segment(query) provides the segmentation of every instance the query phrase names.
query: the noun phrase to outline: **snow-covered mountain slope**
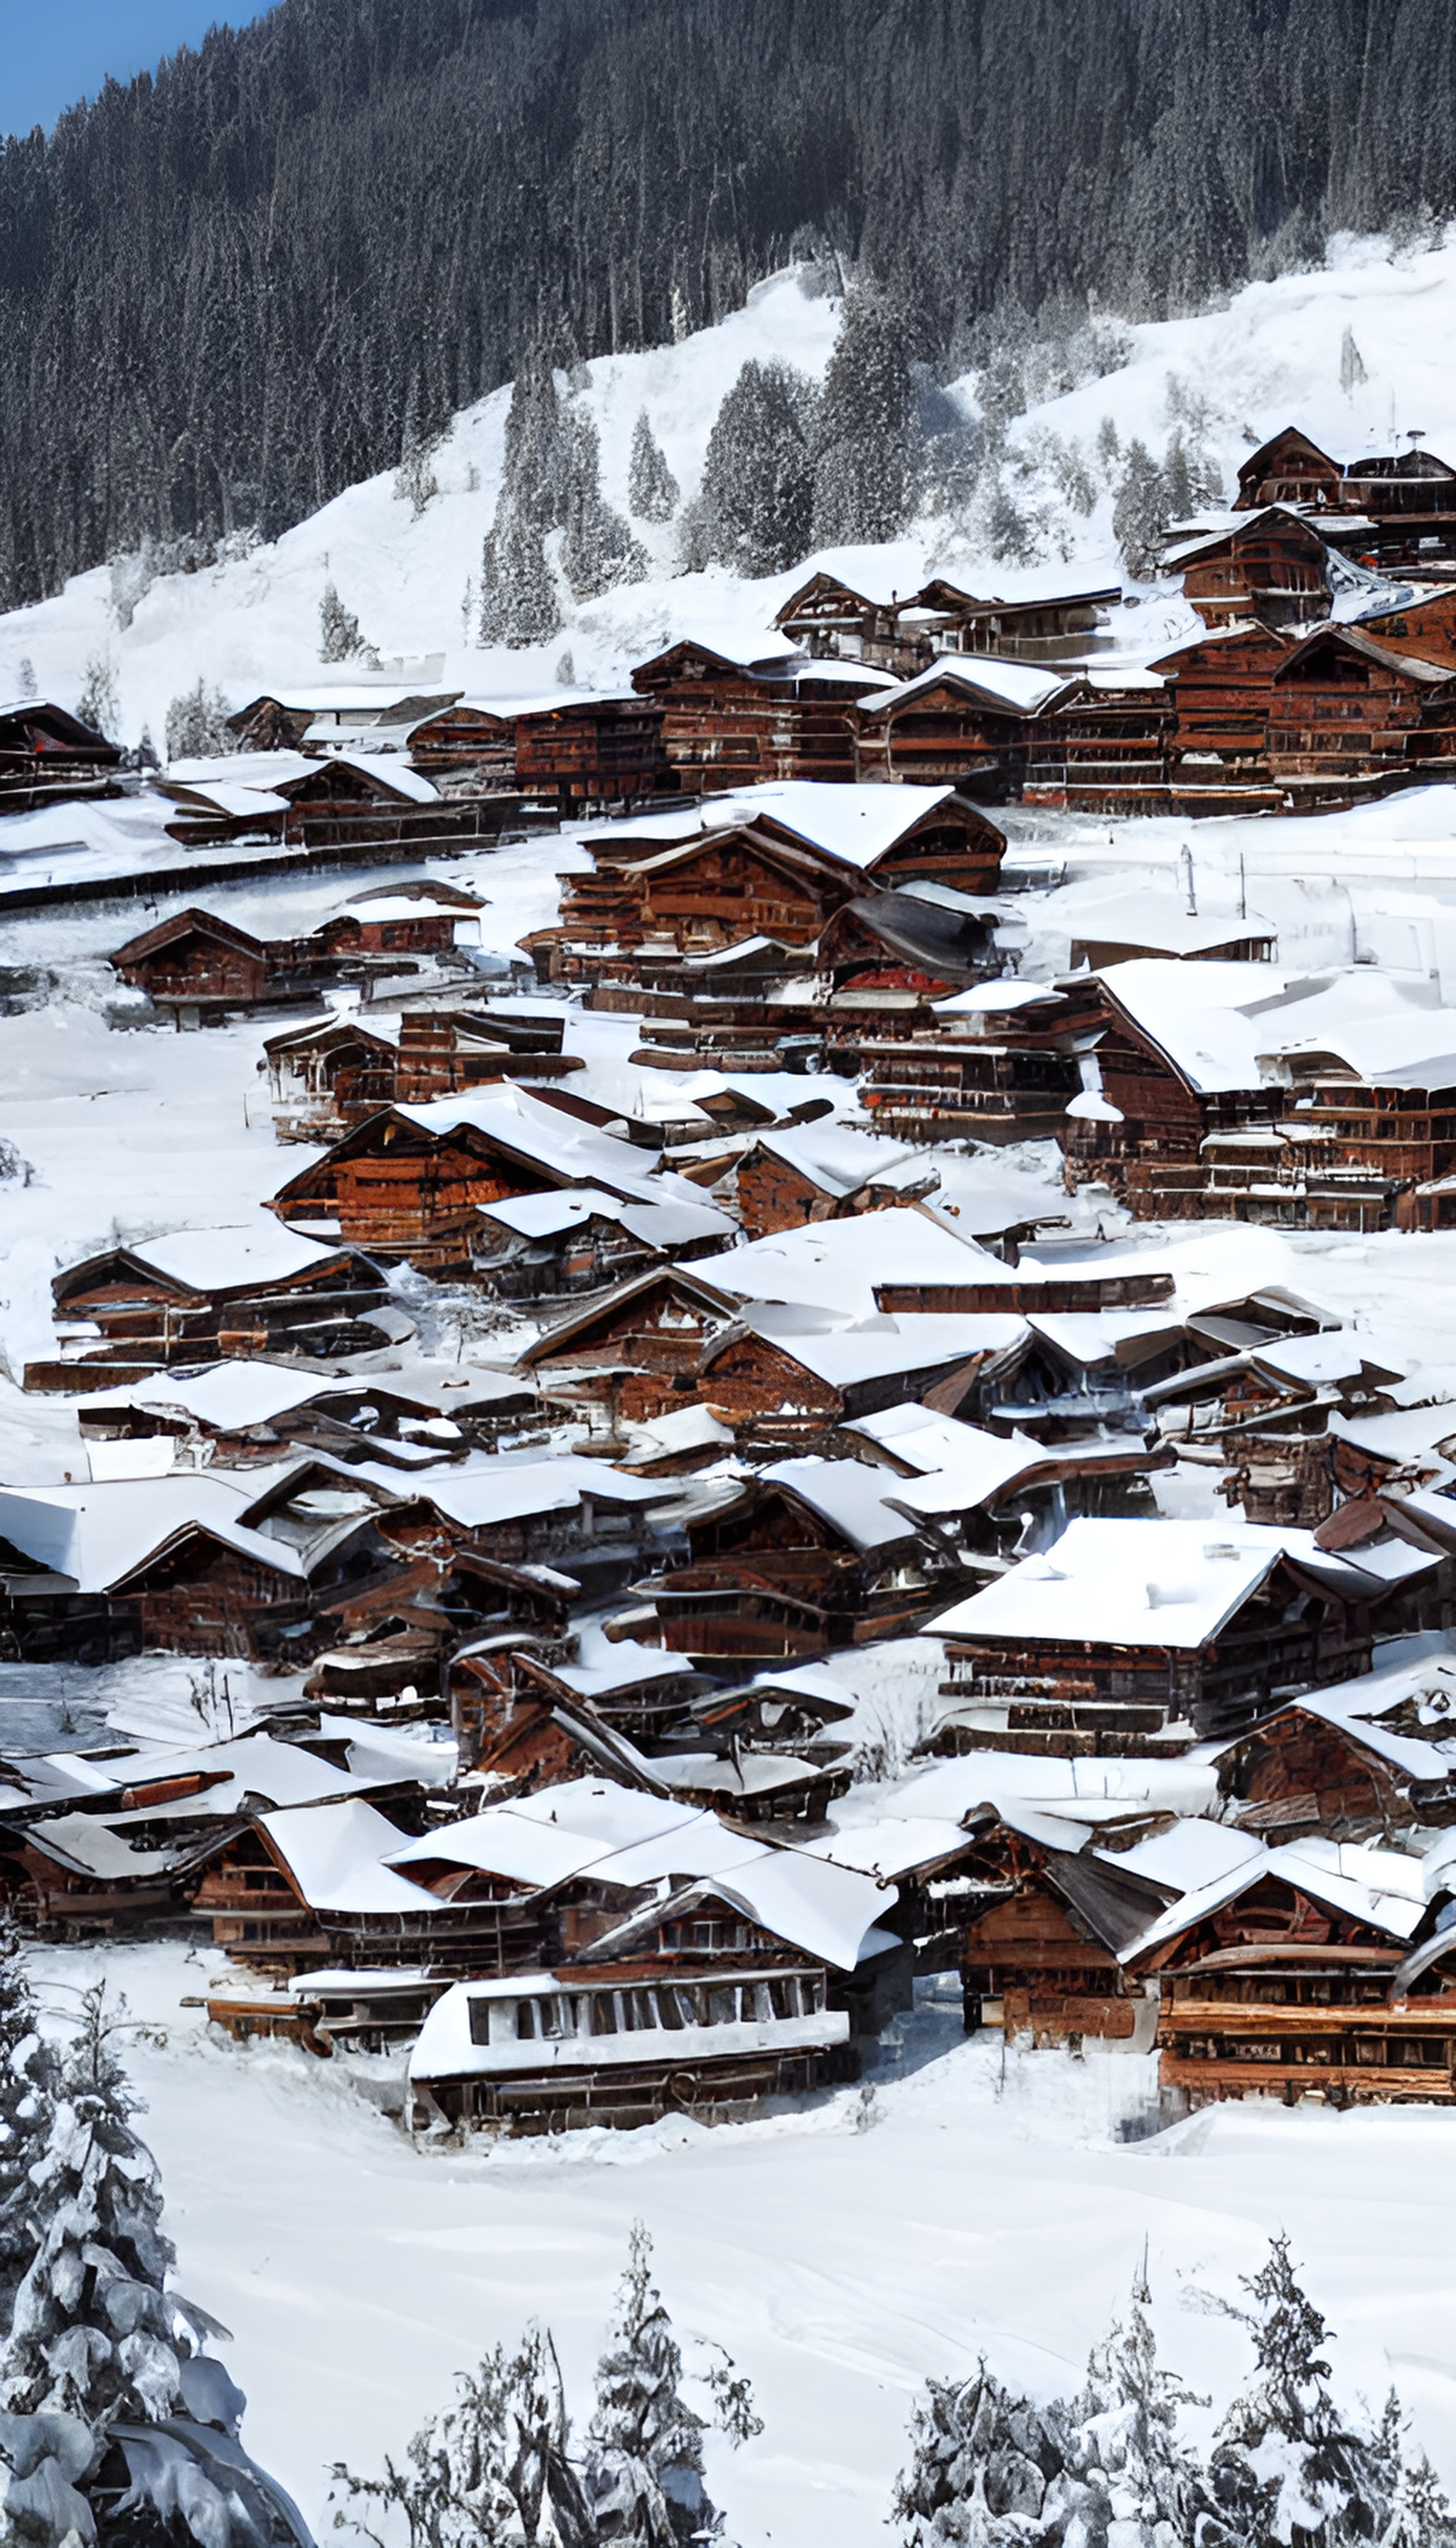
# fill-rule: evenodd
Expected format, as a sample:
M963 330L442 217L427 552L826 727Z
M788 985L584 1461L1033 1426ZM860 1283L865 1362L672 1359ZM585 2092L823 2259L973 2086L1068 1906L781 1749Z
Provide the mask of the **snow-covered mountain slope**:
M649 579L576 608L562 587L564 629L544 648L484 650L472 642L482 544L500 492L507 389L462 412L432 462L438 492L416 517L388 473L351 489L275 542L195 573L159 577L142 592L125 628L128 570L95 569L49 600L0 618L0 691L38 690L73 702L98 661L114 674L121 738L135 743L145 725L160 745L168 702L203 678L236 701L267 683L355 678L318 665L318 606L328 581L384 657L445 654L441 685L488 692L539 690L569 653L577 682L609 682L674 637L690 634L739 654L768 651L772 616L805 570L753 584L718 569L687 577L677 573L678 525L631 524L654 569ZM1343 240L1320 270L1249 286L1220 311L1123 329L1124 365L1034 407L1008 429L1006 456L964 512L924 512L905 538L886 548L829 553L847 575L905 592L936 571L1009 598L1064 585L1068 568L1120 580L1112 530L1113 489L1121 463L1109 456L1103 421L1110 418L1122 452L1136 435L1159 456L1175 430L1202 450L1228 492L1245 451L1291 419L1342 454L1385 446L1416 427L1436 452L1456 452L1456 383L1446 351L1456 327L1456 243L1396 256L1384 240ZM625 514L632 427L644 408L686 502L696 492L717 408L746 360L779 358L822 380L839 323L839 307L791 271L766 282L722 324L645 353L598 359L586 368L576 393L598 426L605 500ZM1170 587L1130 598L1116 633L1132 656L1160 650L1192 624ZM997 557L997 495L1020 514L1029 564ZM1080 462L1089 512L1067 500L1069 462ZM969 375L951 394L973 410L977 381Z

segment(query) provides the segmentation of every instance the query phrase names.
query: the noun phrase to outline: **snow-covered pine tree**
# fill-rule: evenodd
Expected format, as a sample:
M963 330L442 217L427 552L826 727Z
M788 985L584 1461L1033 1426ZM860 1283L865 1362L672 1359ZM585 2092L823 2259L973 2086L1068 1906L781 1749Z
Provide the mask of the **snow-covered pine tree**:
M575 599L590 600L616 587L644 581L649 570L646 554L624 520L603 501L599 481L599 440L593 420L583 409L574 409L568 417L567 511L560 565Z
M416 409L412 398L402 437L401 458L394 485L395 498L410 501L412 518L418 519L440 491L433 468L433 455L440 437L426 434L418 423Z
M0 2461L7 2534L31 2548L60 2548L77 2540L108 2548L193 2541L204 2548L312 2548L307 2528L292 2502L249 2458L236 2436L244 2401L220 2363L203 2353L203 2340L227 2331L164 2286L174 2253L161 2228L162 2197L155 2161L131 2127L136 2107L111 2041L126 2019L124 2001L111 2013L101 1984L83 1997L83 2028L59 2071L46 2149L29 2167L32 2259L16 2290L9 2336L0 2354Z
M1190 2540L1201 2472L1195 2453L1177 2435L1180 2407L1205 2404L1158 2364L1154 2331L1142 2306L1135 2300L1127 2328L1117 2322L1091 2356L1086 2390L1071 2408L1066 2472L1048 2488L1043 2517L1059 2537L1080 2521L1086 2540L1116 2540L1119 2548L1185 2548Z
M858 286L847 298L842 325L824 384L816 437L811 545L816 548L846 543L886 541L898 535L907 519L914 480L913 425L914 400L900 321L886 300L869 286Z
M1347 2540L1380 2540L1391 2517L1398 2480L1394 2479L1390 2410L1376 2434L1353 2432L1340 2417L1328 2387L1330 2372L1321 2352L1330 2330L1297 2279L1286 2235L1273 2238L1268 2257L1256 2276L1241 2278L1252 2306L1226 2310L1248 2328L1255 2351L1255 2379L1225 2415L1211 2457L1197 2534L1200 2548L1264 2548L1265 2540L1288 2540L1294 2524L1306 2548L1335 2548Z
M498 509L497 524L483 542L479 632L481 645L519 648L547 642L561 629L561 613L555 583L545 556L542 533Z
M1196 441L1190 449L1180 428L1170 436L1163 463L1168 522L1174 523L1188 519L1198 508L1222 497L1222 488L1206 451Z
M781 361L748 361L724 399L708 440L698 506L706 556L746 576L759 577L783 571L804 557L810 544L814 483L812 455L818 395L809 380Z
M672 519L680 500L680 489L652 429L646 409L640 411L634 429L629 468L629 505L633 514L645 521L663 525Z
M549 2333L532 2323L513 2357L499 2345L474 2374L458 2376L456 2404L420 2428L409 2443L404 2469L386 2457L384 2478L361 2480L340 2463L331 2468L336 2526L349 2521L369 2539L379 2536L361 2516L361 2506L404 2517L410 2548L595 2548L595 2530L586 2494L568 2456L569 2426L557 2358Z
M1035 527L1010 494L999 470L994 470L986 491L982 515L983 535L988 554L999 562L1024 565L1032 562L1038 552Z
M1350 325L1346 324L1341 341L1339 372L1339 384L1342 392L1348 397L1356 386L1365 382L1368 376Z
M99 734L111 735L119 720L116 668L108 649L87 660L83 688L77 701L76 714L82 724Z
M1069 2439L1066 2410L1058 2403L1043 2411L1006 2390L982 2362L973 2378L960 2382L931 2380L911 2418L912 2464L896 2481L892 2511L907 2548L1031 2548L1044 2539L1043 2507L1049 2490L1063 2480Z
M545 331L538 332L522 354L513 385L505 428L503 473L497 522L511 518L542 533L561 526L566 518L570 447L550 347Z
M1165 475L1139 438L1135 438L1129 445L1114 513L1114 534L1129 575L1146 581L1158 575L1163 537L1172 514Z
M378 664L377 651L363 636L357 616L344 607L331 577L326 584L319 603L319 661L327 665L353 661Z
M706 2423L682 2398L682 2363L671 2320L652 2278L652 2239L640 2220L633 2228L611 2334L596 2370L596 2404L589 2428L587 2483L600 2539L628 2548L672 2548L713 2528L715 2517L703 2484L702 2436Z
M234 748L234 741L228 724L228 702L219 688L210 688L201 676L194 689L174 698L167 709L165 732L168 762L224 756Z
M57 2067L53 2053L40 2037L34 1997L15 1922L7 1915L0 1927L0 2327L9 2328L15 2292L35 2253L31 2166L42 2157L49 2141Z

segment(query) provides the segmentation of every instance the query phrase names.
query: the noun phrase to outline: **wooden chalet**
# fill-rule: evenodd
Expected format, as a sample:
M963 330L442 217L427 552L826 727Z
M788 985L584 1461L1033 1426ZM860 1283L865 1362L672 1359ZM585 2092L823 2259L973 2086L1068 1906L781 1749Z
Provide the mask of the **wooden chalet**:
M602 862L588 874L563 876L560 919L520 941L545 979L592 979L604 965L627 971L635 959L710 956L753 940L770 940L781 949L808 948L817 941L830 915L857 893L872 889L864 871L802 843L783 841L751 821L625 861Z
M1371 1668L1371 1610L1392 1589L1295 1535L1228 1525L1220 1539L1211 1524L1131 1518L1073 1520L1057 1540L932 1623L955 1670L941 1689L949 1703L931 1739L931 1749L951 1754L988 1749L1054 1755L1178 1753L1196 1740L1235 1734L1269 1709L1273 1691L1349 1680Z
M51 702L34 698L0 706L0 813L30 812L49 802L119 795L120 750L75 715Z
M931 650L926 634L903 618L904 606L895 595L870 597L831 573L819 569L793 592L776 613L773 624L783 636L813 659L832 659L867 665L904 677L923 668Z
M872 1138L814 1126L774 1128L754 1136L739 1154L733 1176L742 1228L751 1240L812 1224L856 1218L866 1212L902 1207L934 1189L922 1165L903 1151L876 1143Z
M1029 804L1110 814L1159 813L1167 810L1167 751L1173 723L1173 700L1164 677L1158 673L1092 670L1080 671L1070 691L1030 724L1021 797Z
M718 1965L709 1972L631 1959L575 1972L542 1971L509 1983L459 1986L432 2009L410 2060L411 2117L416 2129L445 2126L501 2133L537 2134L592 2126L628 2129L680 2112L707 2122L749 2117L769 2098L858 2076L848 2014L827 2007L823 1972L800 1965Z
M1187 814L1284 809L1284 793L1273 781L1269 766L1272 679L1292 651L1294 640L1284 631L1248 621L1211 629L1206 636L1157 660L1151 669L1168 682L1174 712L1167 767L1170 810Z
M1342 464L1332 459L1296 427L1287 427L1249 456L1239 469L1234 510L1243 511L1267 504L1296 504L1316 517L1341 547L1355 545L1363 561L1374 566L1414 566L1456 555L1456 471L1413 439L1407 451L1362 457Z
M960 1138L997 1144L1056 1137L1062 1131L1066 1106L1081 1086L1076 1058L1066 1049L1061 1020L1066 998L1052 987L1012 982L1002 986L991 980L979 986L985 1005L957 1014L946 1011L929 1033L859 1045L860 1100L877 1132L904 1141L934 1144Z
M411 767L453 795L469 792L547 800L562 819L600 803L648 800L674 783L661 743L661 712L634 691L612 694L565 689L533 695L459 698L413 726L409 736Z
M1078 663L1115 642L1107 629L1109 612L1123 600L1121 585L1088 587L1017 602L972 595L943 579L934 579L900 609L901 624L920 631L936 654L974 653L1034 663Z
M1337 511L1343 503L1343 474L1340 464L1327 455L1297 427L1286 427L1250 454L1239 466L1233 511L1246 511L1274 505L1307 505L1320 511Z
M285 839L306 846L475 836L479 828L479 814L470 800L444 800L431 782L413 772L402 754L327 751L303 775L282 775L273 782L274 792L286 799Z
M923 784L951 784L963 794L985 803L1020 798L1033 753L1035 724L1060 699L1068 686L1065 674L1001 658L944 656L915 678L864 697L860 708L860 762L864 776Z
M786 1659L914 1632L945 1587L953 1561L935 1535L885 1502L874 1472L859 1462L787 1461L745 1485L731 1503L687 1523L688 1561L638 1585L635 1590L652 1603L667 1650L701 1658Z
M1333 1841L1396 1842L1397 1838L1456 1820L1456 1774L1445 1729L1452 1692L1442 1659L1422 1672L1407 1667L1288 1701L1217 1756L1222 1812L1236 1816L1239 1827L1276 1842L1317 1835Z
M481 1230L472 1258L474 1275L486 1290L502 1301L561 1305L661 1268L665 1262L686 1263L717 1253L734 1233L730 1215L711 1206L622 1204L600 1192L565 1190L551 1195L519 1198L481 1209Z
M860 897L840 907L827 924L815 949L816 973L833 986L827 1005L831 1043L853 1042L887 1009L906 1015L987 976L1002 960L992 942L995 909L971 907L972 898L934 886L929 893L912 882L906 889Z
M307 690L275 690L256 695L226 720L240 753L310 750L319 752L327 740L339 746L347 739L365 740L372 732L391 730L406 735L427 717L448 707L458 693L435 686L388 686L380 682L332 682ZM443 664L443 656L424 659L419 669L422 684L432 683Z
M356 1796L344 1801L259 1814L211 1862L192 1899L193 1917L209 1922L214 1947L244 1965L281 1976L322 1969L401 1968L448 1973L507 1971L531 1952L535 1923L529 1909L508 1898L442 1898L385 1863L409 1846L410 1833Z
M1173 1047L1174 1038L1155 1034L1137 1011L1138 967L1117 968L1069 986L1061 1031L1083 1053L1083 1093L1071 1101L1058 1133L1068 1189L1090 1182L1106 1183L1138 1218L1199 1217L1205 1209L1204 1139L1265 1128L1285 1112L1288 1092L1279 1087L1212 1088L1198 1083L1196 1058Z
M643 1422L698 1397L702 1347L738 1315L739 1303L702 1276L682 1265L651 1268L631 1276L582 1310L546 1329L519 1357L546 1394L607 1409L612 1421Z
M1036 2048L1061 2044L1076 2048L1084 2038L1127 2043L1150 2032L1153 2006L1141 1982L1131 1977L1119 1957L1168 1906L1169 1889L1122 1866L1107 1852L1055 1847L1017 1829L1015 1819L990 1821L959 1870L969 1909L959 1936L959 1963L966 2033L996 2024L1009 2042L1028 2035Z
M1331 599L1325 544L1315 525L1282 504L1272 504L1251 512L1234 527L1177 541L1165 553L1166 570L1182 575L1184 597L1212 630L1254 619L1271 628L1305 627L1327 618Z
M757 663L739 664L693 641L682 641L632 672L633 687L660 712L662 745L673 788L693 795L718 793L765 781L810 778L828 782L850 782L861 778L858 701L870 675L855 665L774 657Z
M26 1387L36 1389L96 1388L100 1370L114 1382L161 1369L249 1354L326 1353L332 1356L378 1348L391 1329L373 1320L389 1299L384 1278L350 1249L321 1245L306 1236L241 1229L173 1232L163 1238L115 1246L62 1270L52 1281L52 1296L67 1356L27 1367Z
M1332 1414L1356 1419L1386 1410L1392 1403L1384 1393L1404 1376L1364 1351L1364 1340L1354 1333L1315 1334L1272 1335L1148 1386L1142 1400L1149 1412L1172 1403L1187 1410L1177 1438L1186 1457L1199 1464L1212 1456L1228 1461L1223 1489L1228 1502L1240 1503L1249 1522L1320 1528L1334 1511L1337 1478L1345 1496L1370 1494L1369 1463L1342 1449L1329 1428ZM1354 1545L1346 1530L1331 1545Z
M1295 648L1272 673L1269 699L1268 763L1271 775L1293 805L1352 803L1417 779L1446 777L1456 763L1456 669L1394 652L1357 627L1321 628Z
M1206 1137L1200 1148L1206 1177L1203 1208L1212 1214L1275 1226L1359 1231L1425 1227L1428 1199L1456 1169L1456 1088L1363 1083L1353 1076L1309 1081L1290 1112L1275 1123Z
M1310 2094L1334 2107L1380 2102L1452 2103L1456 2098L1456 1940L1444 1932L1422 1937L1420 1862L1395 1853L1315 1839L1274 1848L1174 1904L1128 1956L1133 1970L1158 1985L1159 2084L1194 2108L1251 2094L1295 2105Z
M701 1350L699 1396L724 1420L759 1441L797 1445L828 1437L845 1422L945 1387L957 1393L956 1404L973 1389L977 1376L1025 1341L1025 1321L999 1317L970 1323L948 1318L899 1319L893 1328L854 1326L772 1305L751 1305Z
M388 1262L410 1261L422 1270L469 1269L478 1237L481 1209L507 1199L592 1186L624 1200L643 1200L652 1155L621 1140L581 1138L581 1128L526 1093L507 1089L433 1101L427 1106L393 1105L369 1117L281 1188L269 1205L282 1222L310 1227L321 1219L336 1226L344 1241Z
M276 1133L281 1140L332 1141L391 1104L416 1104L504 1080L549 1081L582 1068L581 1060L561 1052L563 1019L518 1020L475 1009L442 1009L433 1005L371 1013L367 1007L284 1030L263 1039Z
M107 959L123 982L145 993L156 1007L173 1012L179 1025L291 998L313 997L313 983L297 979L291 944L265 944L231 923L193 907L157 923L120 948Z
M314 934L316 942L331 954L450 953L456 947L459 924L478 920L483 897L432 878L369 888L355 895L343 909L319 925Z
M1402 658L1411 658L1456 672L1456 589L1449 585L1435 591L1415 593L1398 609L1365 613L1358 622L1359 632Z

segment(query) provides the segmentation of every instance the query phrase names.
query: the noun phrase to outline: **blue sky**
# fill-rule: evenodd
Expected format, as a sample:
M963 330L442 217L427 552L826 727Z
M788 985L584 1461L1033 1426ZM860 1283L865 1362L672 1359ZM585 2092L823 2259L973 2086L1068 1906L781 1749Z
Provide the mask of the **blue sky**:
M0 0L0 132L25 133L38 123L48 129L65 106L95 95L109 73L124 82L186 43L195 46L213 23L241 24L262 13L258 0Z

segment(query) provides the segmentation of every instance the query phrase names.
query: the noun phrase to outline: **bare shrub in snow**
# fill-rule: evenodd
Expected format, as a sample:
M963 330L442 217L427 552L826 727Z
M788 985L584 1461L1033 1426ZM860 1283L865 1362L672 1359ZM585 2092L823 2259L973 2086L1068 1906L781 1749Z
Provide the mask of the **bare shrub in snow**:
M813 451L817 399L812 383L783 362L750 360L724 399L708 441L700 496L684 530L684 553L695 563L719 562L746 576L761 577L785 570L803 558L810 544L815 485ZM691 551L694 538L700 544L700 558Z
M119 721L116 667L108 650L104 649L86 662L83 687L76 705L76 713L81 723L102 735L111 735Z
M904 348L902 319L886 298L870 286L859 284L847 299L841 330L825 381L816 432L812 546L893 540L905 527L913 492L913 392Z
M566 517L560 564L575 600L592 599L617 587L644 581L649 568L646 554L624 520L602 500L599 481L599 440L593 420L580 409L569 417Z
M640 411L634 428L629 469L629 506L634 515L645 521L663 525L672 519L680 500L680 487L653 432L646 409Z
M13 1181L18 1179L26 1186L30 1186L34 1178L34 1169L31 1163L24 1158L17 1145L6 1137L0 1137L0 1181Z
M26 699L33 699L38 693L37 677L32 659L28 656L23 656L20 663L19 676L21 694Z
M372 665L378 665L378 651L364 638L357 617L344 607L331 578L326 585L319 605L319 661L325 664L359 661Z
M211 758L230 753L235 742L228 726L228 705L223 693L200 678L194 689L174 698L167 709L165 733L167 761Z

